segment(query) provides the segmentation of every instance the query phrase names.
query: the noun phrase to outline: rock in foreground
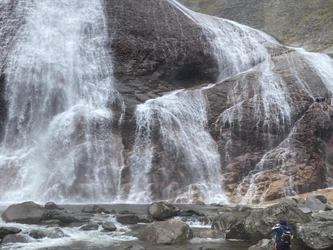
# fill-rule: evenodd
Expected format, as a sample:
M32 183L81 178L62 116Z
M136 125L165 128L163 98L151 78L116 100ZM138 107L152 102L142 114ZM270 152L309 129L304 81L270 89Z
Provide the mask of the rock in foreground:
M193 233L189 226L185 222L173 219L166 221L158 222L150 224L145 228L140 231L138 238L143 241L153 244L173 244L185 242L193 238Z

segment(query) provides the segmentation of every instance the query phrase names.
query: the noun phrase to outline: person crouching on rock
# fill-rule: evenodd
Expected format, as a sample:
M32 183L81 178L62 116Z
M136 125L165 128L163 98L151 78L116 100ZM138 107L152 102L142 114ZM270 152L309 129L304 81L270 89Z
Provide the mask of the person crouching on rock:
M272 228L272 232L273 230L276 234L274 246L274 250L290 250L291 241L293 237L293 233L291 228L287 225L287 223L286 219L282 218L281 217L278 224Z

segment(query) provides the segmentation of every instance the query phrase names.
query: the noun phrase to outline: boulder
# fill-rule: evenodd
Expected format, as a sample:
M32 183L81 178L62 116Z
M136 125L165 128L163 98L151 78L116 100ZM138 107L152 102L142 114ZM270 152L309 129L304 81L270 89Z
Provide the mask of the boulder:
M40 205L37 204L32 201L27 201L29 202L22 202L24 203L10 205L3 213L0 217L6 222L12 222L30 224L37 224L44 220L48 218L48 214L45 208Z
M110 221L107 221L102 223L102 228L106 231L116 231L117 229L117 228L114 223Z
M61 210L65 208L63 208L58 206L56 203L52 202L48 202L43 206L47 209L61 209Z
M47 237L52 239L56 239L61 238L66 236L64 232L59 228L50 228L52 229L48 229L47 232Z
M75 214L71 212L64 210L53 210L49 212L50 219L55 220L57 220L64 224L74 223L79 222L89 222L92 215L90 214Z
M87 224L82 226L80 229L80 230L87 231L97 230L99 226L98 224L94 222L91 222Z
M150 204L148 208L148 214L150 214L154 220L161 220L175 216L180 212L180 209L177 207L169 203L165 202L155 202L151 204Z
M139 221L139 217L137 215L133 214L119 214L121 215L117 215L116 218L117 222L121 223L122 224L137 224Z
M15 243L28 243L29 241L29 239L23 235L19 234L8 234L10 235L6 235L3 239L1 243L4 245L6 244Z
M185 222L173 219L165 221L160 221L150 224L139 232L138 239L153 244L170 244L183 243L193 238L193 233L191 229Z
M313 221L333 221L333 215L332 211L320 211L318 212L313 212L311 215L311 216L313 219Z
M308 195L304 203L302 204L298 204L298 207L301 208L308 208L312 211L324 211L326 209L327 205L325 199L321 198L320 199L316 198L321 196L313 195ZM323 199L325 202L324 204L322 201Z
M137 222L142 223L150 223L154 221L154 220L151 215L147 214L137 214L137 215L139 219L139 221Z
M314 221L309 223L303 224L297 224L296 230L297 238L298 238L303 242L305 246L311 249L333 249L333 221L323 221L325 222L319 221Z
M222 213L222 214L217 216L214 218L213 219L211 228L217 230L224 232L228 231L237 221L237 218L230 213Z
M84 213L99 213L106 212L106 209L100 206L96 205L86 205L86 207L85 205L81 211Z
M244 220L239 220L235 225L231 226L231 228L226 232L225 237L227 239L247 240L251 240L250 239L245 229L244 224Z
M314 198L317 199L323 203L327 203L327 197L325 195L321 194L309 194L308 196L307 194L306 200L310 200Z
M244 227L247 234L252 242L256 242L262 239L272 237L272 227L277 224L280 218L285 218L290 226L295 229L297 223L306 223L311 221L310 217L299 209L287 203L278 204L272 205L264 209L253 209L248 217L244 221Z
M36 229L34 229L29 232L29 236L35 239L41 239L46 237L47 235L47 233L45 231Z
M0 240L4 238L6 235L11 234L16 234L22 231L22 229L14 227L0 227Z

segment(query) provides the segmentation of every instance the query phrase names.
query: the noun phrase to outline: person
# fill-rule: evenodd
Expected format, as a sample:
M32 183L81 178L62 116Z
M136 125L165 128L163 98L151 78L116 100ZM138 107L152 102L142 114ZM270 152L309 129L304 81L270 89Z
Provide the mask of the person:
M290 237L289 241L290 240L291 240L293 234L292 230L287 224L287 223L286 219L282 218L281 217L278 224L272 228L272 232L273 230L276 234L274 246L274 250L290 250L290 244L284 244L281 240L281 236L285 233L289 232L291 234L287 237Z

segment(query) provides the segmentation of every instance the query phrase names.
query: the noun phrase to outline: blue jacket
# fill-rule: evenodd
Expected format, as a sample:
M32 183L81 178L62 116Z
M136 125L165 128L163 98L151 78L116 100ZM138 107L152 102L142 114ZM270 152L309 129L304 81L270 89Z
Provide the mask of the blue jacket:
M291 234L293 234L292 230L289 226L285 225L277 225L272 228L272 229L276 234L275 242L277 243L278 247L282 246L280 239L281 239L281 235L282 235L284 231L291 231Z

